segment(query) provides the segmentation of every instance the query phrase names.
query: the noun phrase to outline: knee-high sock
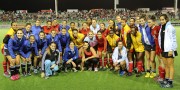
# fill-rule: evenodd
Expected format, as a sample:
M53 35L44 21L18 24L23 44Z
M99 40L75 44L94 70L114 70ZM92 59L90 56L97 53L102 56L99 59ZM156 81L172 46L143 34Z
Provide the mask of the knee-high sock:
M15 75L15 66L11 66L10 68L11 76Z
M129 72L132 73L133 67L133 61L129 62Z
M21 65L22 73L24 73L25 72L26 64L22 63Z
M27 73L30 73L31 65L31 63L28 63L27 66Z
M143 67L142 68L143 64L142 66L142 61L138 61L137 64L138 72L141 72Z
M3 61L3 65L4 73L7 72L7 62L5 61Z
M15 68L15 74L20 74L19 69L20 69L20 65L16 65Z
M159 70L159 74L160 78L164 79L165 77L165 69L161 66L158 67Z

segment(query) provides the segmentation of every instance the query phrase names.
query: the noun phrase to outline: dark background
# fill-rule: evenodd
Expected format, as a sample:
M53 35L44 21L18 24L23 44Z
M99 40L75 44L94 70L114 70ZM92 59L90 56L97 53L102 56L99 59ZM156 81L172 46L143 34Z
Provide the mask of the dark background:
M0 0L0 9L3 10L22 10L28 10L28 12L36 12L43 9L50 9L50 8L54 10L54 0ZM114 5L114 0L58 0L59 7L58 8L59 10L74 9L80 9L78 10L87 9L85 10L101 8L106 9L112 9L114 8L113 3ZM131 10L136 10L138 8L150 8L152 10L162 9L162 7L173 7L174 5L174 0L119 0L119 5L116 7L123 8L127 8ZM180 8L180 0L179 1L178 3L179 5L178 7Z

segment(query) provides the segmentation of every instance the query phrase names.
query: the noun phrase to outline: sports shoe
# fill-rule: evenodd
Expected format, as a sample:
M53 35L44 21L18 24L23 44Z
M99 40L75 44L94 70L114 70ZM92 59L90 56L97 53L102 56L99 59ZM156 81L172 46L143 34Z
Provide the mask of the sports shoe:
M77 68L72 68L73 72L77 72L78 70L75 69Z
M65 73L69 72L68 71L66 67L65 69Z
M136 68L133 69L134 73L138 73L138 69Z
M4 74L3 75L8 78L10 77L10 74L8 72L4 72Z
M113 71L115 69L112 67L110 67L110 71Z
M145 78L149 78L150 77L150 73L148 72L146 72Z
M95 70L93 71L98 72L98 68L97 67L93 69Z
M45 76L45 79L49 79L49 76Z
M123 76L125 73L125 71L119 71L120 76Z
M36 69L34 69L34 74L37 74L38 72L38 70Z
M31 76L31 73L29 72L28 71L27 76Z
M14 81L18 79L16 78L14 75L9 78Z
M141 75L141 73L137 73L136 76L136 77L140 77Z
M132 73L130 72L128 72L126 76L132 76Z
M17 74L13 76L17 77L15 78L18 79L20 78L19 74Z
M91 67L87 70L92 71L92 67Z
M150 78L152 78L156 77L156 73L153 72L150 74Z
M53 76L56 76L58 74L55 72L53 72Z
M26 77L27 76L26 72L22 72L22 76Z
M164 88L173 88L173 84L168 83L166 84L162 84L161 87Z

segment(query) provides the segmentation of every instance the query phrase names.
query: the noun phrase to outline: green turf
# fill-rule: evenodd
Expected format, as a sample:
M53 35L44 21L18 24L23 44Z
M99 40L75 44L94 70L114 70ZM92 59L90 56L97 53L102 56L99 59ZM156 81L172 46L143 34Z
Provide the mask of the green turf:
M57 76L51 77L51 78L47 80L40 78L40 75L33 75L29 77L21 77L20 80L14 81L12 81L8 78L6 78L3 76L2 59L3 61L2 54L0 54L0 90L15 90L13 89L20 90L67 90L65 89L70 90L165 90L161 88L160 87L153 79L148 78L148 79L143 76L139 78L136 78L135 75L128 77L125 76L121 77L117 74L115 74L109 71L100 71L96 73L94 72L88 71L73 73L74 72L66 73L61 73ZM179 72L180 67L179 62L180 56L179 56L175 58L175 73L174 88L171 90L180 90L180 70ZM0 29L0 41L1 43L4 36L8 29ZM180 34L179 36L180 31L180 27L176 27L177 38L178 42L180 39ZM179 41L178 44L180 47L180 43Z

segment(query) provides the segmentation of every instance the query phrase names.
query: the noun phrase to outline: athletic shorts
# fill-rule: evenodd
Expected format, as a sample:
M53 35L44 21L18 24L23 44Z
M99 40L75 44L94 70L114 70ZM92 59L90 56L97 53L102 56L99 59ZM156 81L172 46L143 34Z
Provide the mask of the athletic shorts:
M145 44L144 43L145 50L149 52L154 51L156 50L156 46L155 45L153 46Z
M10 54L8 50L9 49L4 49L4 55L6 56L10 56ZM18 51L14 51L14 53L16 56L20 54L19 53Z
M104 47L98 47L98 51L101 52L104 50Z
M162 57L167 58L174 58L175 56L179 56L178 55L177 51L174 51L174 56L172 55L173 56L168 56L168 52L164 52L160 53L162 54Z

